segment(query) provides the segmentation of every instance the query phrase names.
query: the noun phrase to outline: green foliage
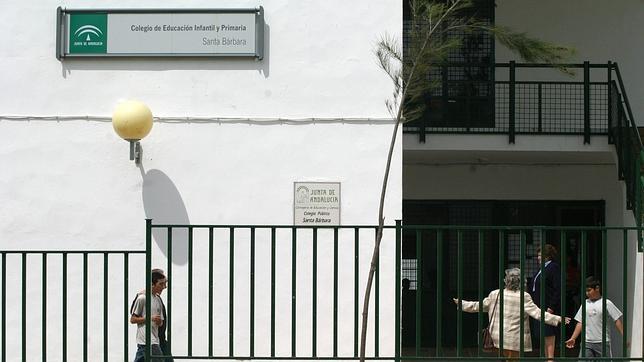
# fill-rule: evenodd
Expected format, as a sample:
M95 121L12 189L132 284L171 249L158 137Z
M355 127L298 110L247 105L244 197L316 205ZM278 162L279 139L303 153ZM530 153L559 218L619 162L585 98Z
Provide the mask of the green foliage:
M377 44L375 52L380 66L391 79L394 85L393 97L386 102L389 111L398 122L415 119L423 111L425 95L440 84L437 80L429 77L432 68L439 67L447 62L448 55L462 46L463 38L448 36L448 34L456 32L465 36L474 33L481 33L494 36L500 43L516 53L525 62L556 64L560 63L574 53L573 49L540 40L502 26L491 26L476 17L471 0L410 0L411 19L406 26L407 43L404 50L395 37L384 35Z
M492 33L498 41L508 48L516 52L521 58L527 62L554 64L560 63L574 54L574 50L567 47L546 42L531 37L525 33L516 32L507 27L500 26L490 27L486 30Z

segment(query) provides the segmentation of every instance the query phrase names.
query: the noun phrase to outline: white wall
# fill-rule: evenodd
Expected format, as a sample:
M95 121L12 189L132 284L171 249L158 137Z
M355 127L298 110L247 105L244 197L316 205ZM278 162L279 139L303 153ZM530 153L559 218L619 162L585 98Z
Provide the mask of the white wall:
M402 11L398 1L311 2L307 1L221 1L216 7L265 7L266 52L264 61L217 59L151 59L55 60L55 12L57 5L70 8L127 7L158 8L160 2L45 1L3 4L13 9L0 15L0 67L5 70L0 78L0 213L0 249L143 249L145 238L144 218L153 218L157 223L292 224L293 181L337 181L342 183L342 224L376 224L377 205L388 144L392 128L383 102L391 93L390 81L376 65L372 49L382 33L400 34ZM136 98L148 104L155 116L161 119L142 143L144 152L141 168L128 160L128 145L117 137L109 122L83 116L109 117L118 100ZM121 318L123 311L122 259L110 259L110 326L110 354L116 359L122 358ZM20 352L20 274L16 272L8 282L8 296L10 361ZM399 136L391 174L385 215L388 225L401 217L401 140ZM48 305L51 329L60 328L60 257L48 261ZM324 318L318 333L328 339L329 243L320 246L321 314ZM247 309L248 236L240 235L235 284L241 296L234 305ZM176 277L171 281L177 302L175 313L185 312L186 249L174 256ZM28 310L40 311L40 260L29 257ZM102 294L102 258L90 256L90 302L100 303ZM74 279L69 309L79 311L82 259L74 258L69 267ZM80 359L80 314L74 313L70 320L70 359ZM142 258L132 258L128 298L143 287ZM289 306L290 267L278 271L280 309ZM383 337L392 342L393 302L389 301L381 306ZM218 289L226 290L227 245L223 244L218 254ZM36 346L40 340L40 313L29 313L27 336ZM172 122L167 117L238 117L236 122ZM210 1L163 2L163 8L214 7ZM102 358L102 336L91 332L90 361ZM164 238L155 232L155 266L164 266ZM327 118L331 121L269 122L261 119L248 122L247 118ZM53 361L59 358L60 336L52 332L48 344ZM381 273L382 295L392 295L393 273ZM306 270L300 272L301 303L305 303L310 276ZM393 246L384 245L383 265L393 272ZM267 317L264 303L256 321L263 326L257 337L265 341ZM310 265L306 240L298 250L299 267ZM278 248L279 267L290 260L289 242ZM369 243L361 247L361 274L368 269ZM342 257L353 255L353 242L340 244ZM283 352L290 341L281 330L277 347ZM184 339L186 322L177 321L173 331ZM9 271L20 267L20 256L6 260ZM353 299L345 296L339 302L344 311L351 310ZM29 348L28 360L40 360L38 347ZM134 349L134 327L129 326L130 357ZM342 351L352 348L352 341L341 335ZM265 243L258 246L258 259L270 252ZM227 334L227 326L217 319L218 333ZM202 262L194 271L200 278L207 269ZM248 316L244 313L235 324L247 326ZM328 353L328 340L321 345L319 354ZM198 333L199 351L203 352L203 333ZM345 121L340 118L374 118L366 121ZM99 304L92 304L91 317L99 313ZM92 331L100 331L103 324L91 322ZM382 353L393 353L390 346L381 346ZM236 339L243 351L247 338ZM33 116L53 116L51 120L37 119ZM354 278L346 269L341 278ZM343 324L352 319L342 313ZM302 304L299 314L309 310ZM270 285L262 278L260 286Z
M336 181L343 182L343 223L375 223L376 212L364 212L377 205L377 198L370 195L379 188L381 170L392 125L386 123L339 121L330 123L302 122L297 123L232 121L201 124L186 122L164 122L165 117L368 118L388 118L384 102L391 90L389 80L377 66L372 51L375 42L382 33L399 34L401 19L398 2L354 2L348 10L342 1L318 3L281 0L264 2L218 2L217 7L265 7L267 55L263 61L218 59L156 59L55 60L55 7L81 8L104 7L103 1L29 1L2 17L2 36L11 47L3 47L0 66L7 70L1 79L0 124L2 130L2 201L6 206L0 228L7 237L37 246L43 235L64 235L71 244L91 233L115 246L141 244L143 216L155 217L165 205L154 204L154 193L173 189L174 206L181 204L183 210L174 212L177 220L194 222L291 223L292 182L305 180ZM110 123L83 120L83 116L109 116L120 99L136 98L148 104L155 116L163 118L143 142L144 160L141 172L127 160L127 145L112 132ZM210 7L213 3L205 1L164 3L165 8ZM399 165L394 168L390 194L393 201L400 199ZM66 122L29 120L29 116L81 116ZM108 217L120 227L93 226L85 220ZM399 205L392 201L386 215L390 221L400 216ZM30 219L43 216L51 223L47 228L34 225ZM158 1L137 2L136 7L157 8ZM130 2L112 2L111 8L131 7ZM27 120L8 120L9 115L25 116ZM61 225L74 219L76 226ZM354 16L367 10L371 16ZM220 207L230 202L237 207ZM398 155L393 164L400 164Z
M606 1L598 0L568 0L564 1L552 0L496 0L495 20L497 25L505 25L545 40L575 48L577 54L568 62L579 63L587 60L593 63L617 62L619 66L634 115L637 124L644 124L644 88L642 84L643 73L640 60L644 57L644 50L640 45L644 40L644 35L638 29L644 16L644 2L637 0ZM520 59L497 42L496 53L496 62L503 62ZM590 73L605 77L605 71L594 71ZM542 79L533 74L528 80ZM577 71L577 77L583 76L583 71ZM525 70L518 74L528 74ZM504 78L504 74L496 74ZM562 79L568 77L559 75Z
M376 3L362 0L352 2L351 6L337 0L323 2L278 0L266 1L186 1L164 2L162 8L255 7L261 5L265 7L266 35L266 56L263 61L214 59L66 60L61 63L55 57L56 7L79 8L105 7L118 8L157 8L161 5L155 1L115 1L108 4L100 1L39 1L29 0L2 18L3 47L0 65L5 71L1 85L4 90L10 90L11 97L2 97L0 104L1 114L89 115L109 115L118 99L137 98L147 103L157 116L185 116L342 117L387 117L383 100L391 94L390 80L379 70L372 51L375 43L383 33L400 34L401 12L399 1L389 0Z
M637 242L637 237L634 233L630 233L628 242L627 257L626 261L628 270L627 281L627 287L631 291L632 298L628 300L629 305L626 311L628 313L625 319L627 324L627 335L630 342L631 340L630 356L636 357L643 355L644 349L643 341L644 333L642 326L644 306L643 287L642 280L644 280L643 257L643 253L638 251ZM635 221L630 211L626 211L624 215L625 226L635 226ZM624 246L615 245L608 250L616 256L620 256ZM614 286L621 285L624 279L618 278L612 278L611 282ZM621 342L620 335L613 330L613 340ZM614 292L622 292L618 290ZM616 288L621 290L621 287Z

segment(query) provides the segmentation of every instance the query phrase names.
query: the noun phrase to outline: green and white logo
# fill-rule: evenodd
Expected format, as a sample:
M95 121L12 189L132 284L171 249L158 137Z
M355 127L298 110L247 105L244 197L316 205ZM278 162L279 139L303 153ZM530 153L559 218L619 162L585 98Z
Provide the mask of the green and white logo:
M96 53L107 53L107 14L70 14L69 49L69 53L83 53L87 54Z

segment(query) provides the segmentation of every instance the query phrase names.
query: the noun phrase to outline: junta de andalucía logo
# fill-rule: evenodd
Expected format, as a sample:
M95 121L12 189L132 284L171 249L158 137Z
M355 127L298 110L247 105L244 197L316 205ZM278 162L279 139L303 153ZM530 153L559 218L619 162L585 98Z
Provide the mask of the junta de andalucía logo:
M96 45L103 43L99 39L103 37L104 34L102 30L95 26L91 25L85 25L78 28L75 32L76 38L82 39L85 35L85 42L93 45L98 44ZM94 36L95 41L91 41Z
M107 14L86 14L81 13L77 14L70 14L69 49L70 53L106 53L107 47Z

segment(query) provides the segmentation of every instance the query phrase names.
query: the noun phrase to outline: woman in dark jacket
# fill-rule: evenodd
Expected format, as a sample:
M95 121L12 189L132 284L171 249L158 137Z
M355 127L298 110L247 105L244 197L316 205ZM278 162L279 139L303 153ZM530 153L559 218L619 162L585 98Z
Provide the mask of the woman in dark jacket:
M544 309L548 312L553 314L560 315L561 311L560 305L561 295L561 272L559 264L555 261L557 254L557 250L552 244L546 244L542 250L537 249L537 256L540 268L541 266L542 258L544 262L543 272L539 269L533 278L533 282L530 291L531 296L534 302L539 308ZM544 334L545 338L544 342L545 356L550 361L554 361L555 342L558 330L558 328L552 326L544 325ZM533 334L540 338L540 331L541 323L533 321ZM541 305L541 284L544 283L544 306Z

